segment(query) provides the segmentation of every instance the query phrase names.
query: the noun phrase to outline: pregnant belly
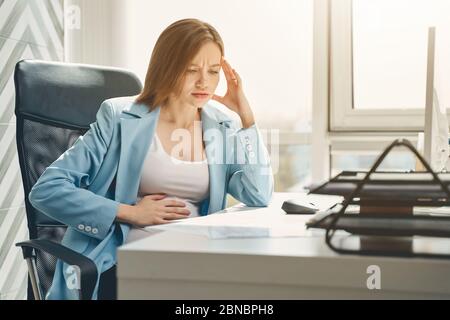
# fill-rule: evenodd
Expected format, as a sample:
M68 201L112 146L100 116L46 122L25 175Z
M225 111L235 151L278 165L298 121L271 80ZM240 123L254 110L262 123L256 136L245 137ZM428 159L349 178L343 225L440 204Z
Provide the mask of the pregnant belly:
M171 196L167 196L167 197L163 199L172 199L183 202L187 205L183 208L189 209L190 213L189 217L195 217L199 215L198 212L198 205L195 204L188 200L177 197Z
M183 208L189 209L190 213L189 217L194 217L199 216L198 210L199 212L198 204L192 202L192 201L178 197L174 196L166 196L164 199L164 200L169 199L173 199L184 203L187 205ZM142 198L142 196L139 196L137 199L136 203L140 201Z

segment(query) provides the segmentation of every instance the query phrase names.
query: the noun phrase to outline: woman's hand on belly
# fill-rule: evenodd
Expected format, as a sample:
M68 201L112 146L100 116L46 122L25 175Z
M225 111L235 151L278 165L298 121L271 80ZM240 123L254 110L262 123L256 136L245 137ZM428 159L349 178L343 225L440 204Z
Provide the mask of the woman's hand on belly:
M182 201L171 199L163 199L167 196L164 194L154 194L145 196L134 206L132 206L121 204L118 211L117 218L119 221L129 223L141 227L158 224L162 224L167 223L173 220L182 219L186 218L190 215L190 211L186 208L186 204Z

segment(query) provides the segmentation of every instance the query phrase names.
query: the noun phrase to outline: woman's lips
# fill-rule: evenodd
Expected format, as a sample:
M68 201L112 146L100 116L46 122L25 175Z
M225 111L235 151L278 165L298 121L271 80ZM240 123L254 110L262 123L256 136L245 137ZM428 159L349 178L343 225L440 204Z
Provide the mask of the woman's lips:
M193 93L192 95L198 99L205 99L209 97L209 94L197 93Z

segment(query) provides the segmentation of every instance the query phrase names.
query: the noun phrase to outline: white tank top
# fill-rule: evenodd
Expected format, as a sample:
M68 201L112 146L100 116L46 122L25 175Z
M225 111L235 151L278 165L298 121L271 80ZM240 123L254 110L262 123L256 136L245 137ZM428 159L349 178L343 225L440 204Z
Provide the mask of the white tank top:
M144 161L139 188L138 197L138 202L143 196L156 193L167 193L166 199L176 199L186 203L186 207L191 213L189 217L194 217L199 215L199 203L209 196L209 174L207 161L205 152L203 155L204 160L192 162L180 160L171 156L165 151L159 138L155 132L151 145ZM140 228L132 227L125 242L125 244L150 235L147 232Z
M143 166L138 194L139 198L149 194L160 193L167 193L166 199L170 199L174 198L186 202L186 208L191 211L190 217L198 216L199 203L209 196L209 174L206 156L207 155L203 154L204 161L183 161L171 156L165 151L161 142L155 131L153 141L150 147Z

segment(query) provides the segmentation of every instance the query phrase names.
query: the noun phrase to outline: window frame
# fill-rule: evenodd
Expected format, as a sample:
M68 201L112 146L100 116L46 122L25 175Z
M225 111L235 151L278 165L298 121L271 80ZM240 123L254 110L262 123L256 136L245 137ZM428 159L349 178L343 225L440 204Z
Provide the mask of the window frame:
M353 74L353 48L352 25L352 4L353 0L330 0L329 4L330 8L330 82L330 124L329 122L330 132L352 132L356 131L363 132L416 132L423 131L424 127L424 109L403 109L395 108L374 110L354 109Z

